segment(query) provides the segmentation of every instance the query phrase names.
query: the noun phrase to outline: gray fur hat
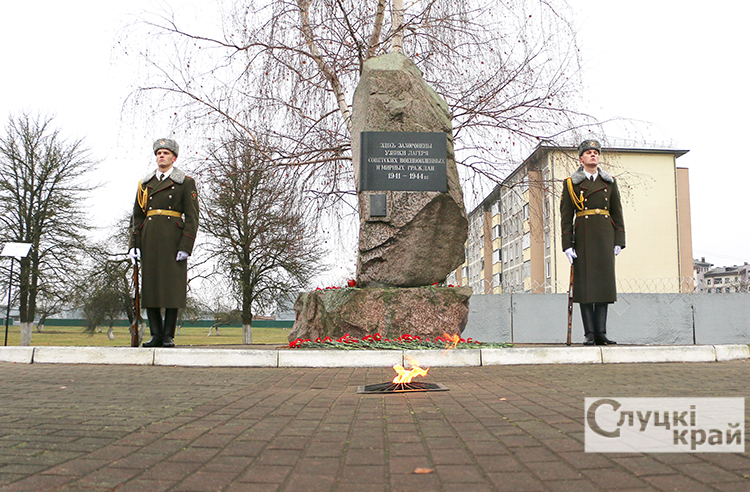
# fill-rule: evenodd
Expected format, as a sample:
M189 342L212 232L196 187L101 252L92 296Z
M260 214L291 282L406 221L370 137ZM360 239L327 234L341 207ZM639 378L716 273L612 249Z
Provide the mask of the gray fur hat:
M601 144L596 140L589 139L583 141L578 147L578 153L580 158L584 152L591 149L595 150L601 154Z
M165 138L163 139L158 139L154 142L153 146L154 154L156 154L158 150L163 149L169 150L171 152L177 157L179 153L179 146L175 140Z

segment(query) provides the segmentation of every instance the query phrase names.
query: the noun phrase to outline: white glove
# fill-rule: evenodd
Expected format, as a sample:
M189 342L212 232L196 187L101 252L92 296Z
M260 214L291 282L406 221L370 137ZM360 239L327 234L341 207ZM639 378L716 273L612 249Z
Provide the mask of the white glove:
M139 248L131 248L128 253L128 255L133 265L135 265L137 261L141 260L141 253Z
M618 245L615 245L614 248L614 255L616 256L620 253L622 248Z
M187 252L183 251L178 251L176 258L176 261L182 261L187 260L190 255Z
M565 250L564 251L570 262L571 266L577 257L577 255L574 249L573 248L569 248Z

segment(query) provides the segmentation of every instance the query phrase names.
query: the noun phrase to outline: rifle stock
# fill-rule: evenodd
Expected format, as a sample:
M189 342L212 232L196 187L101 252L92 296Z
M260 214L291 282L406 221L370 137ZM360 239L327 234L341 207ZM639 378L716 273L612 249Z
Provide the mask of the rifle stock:
M131 347L139 347L139 326L142 321L140 305L139 271L139 265L137 260L133 266L133 274L134 292L135 292L133 300L134 306L134 310L133 321L130 328L131 340Z
M572 319L573 313L573 288L574 270L573 265L571 265L570 274L570 281L568 293L568 315L567 334L567 338L566 345L569 346L571 345Z

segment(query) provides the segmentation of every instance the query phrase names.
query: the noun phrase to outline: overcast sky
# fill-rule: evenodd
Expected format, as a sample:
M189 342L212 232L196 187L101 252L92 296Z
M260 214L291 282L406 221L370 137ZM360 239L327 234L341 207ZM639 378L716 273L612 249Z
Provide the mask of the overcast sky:
M627 2L604 2L592 0L568 0L574 10L584 68L586 111L602 120L618 117L645 123L636 126L650 129L647 140L669 147L690 151L676 163L690 170L693 255L723 267L750 261L750 234L747 227L747 158L743 148L748 129L747 116L749 112L745 59L750 48L744 23L750 16L748 2L718 0L708 3L674 0L631 0ZM123 100L137 83L138 72L113 58L113 48L123 27L144 11L157 9L154 1L105 2L90 0L31 0L6 4L0 19L0 44L3 48L3 75L0 79L0 123L4 129L8 116L23 111L54 115L56 124L68 137L83 138L101 164L95 179L103 184L96 203L91 203L99 226L108 226L124 211L131 207L137 179L154 166L150 147L154 136L120 118ZM635 137L633 131L611 126L607 136L614 141ZM148 132L168 131L168 127L156 121ZM179 10L188 0L162 1ZM213 2L194 2L209 7Z

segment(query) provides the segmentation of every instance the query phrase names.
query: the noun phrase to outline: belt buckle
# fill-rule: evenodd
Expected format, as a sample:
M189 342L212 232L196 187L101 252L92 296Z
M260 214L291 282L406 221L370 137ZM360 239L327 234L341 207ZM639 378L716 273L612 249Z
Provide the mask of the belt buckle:
M598 215L602 214L601 213L601 210L597 208L595 213Z

